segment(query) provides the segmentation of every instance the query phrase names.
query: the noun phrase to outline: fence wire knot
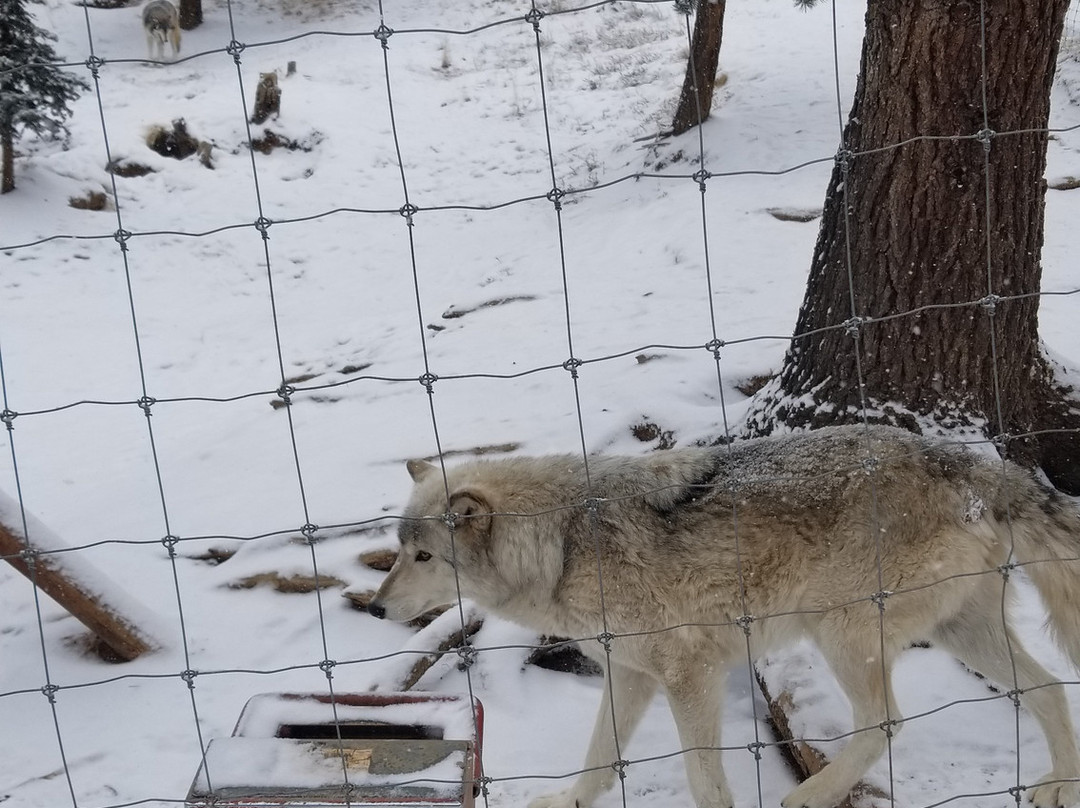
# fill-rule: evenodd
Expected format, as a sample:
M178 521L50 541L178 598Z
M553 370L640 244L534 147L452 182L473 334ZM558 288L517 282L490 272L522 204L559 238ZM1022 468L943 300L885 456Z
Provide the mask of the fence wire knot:
M898 728L901 722L895 719L887 719L878 724L878 727L885 733L888 738L894 737L896 728Z
M152 406L156 403L155 399L149 396L142 396L136 403L143 411L147 418L151 417L152 411L151 413Z
M419 208L414 204L410 202L406 202L399 210L399 215L406 219L407 226L412 227L414 222L414 216L419 212Z
M233 57L234 61L239 65L241 53L247 48L244 44L236 40L231 40L226 49L226 53Z
M166 549L170 559L176 558L176 552L175 548L180 541L179 537L171 534L168 534L161 539L161 543Z
M586 510L592 515L597 515L604 500L598 497L589 497L584 500L583 504Z
M55 704L55 694L60 690L59 686L50 683L42 687L41 691L47 698L50 704Z
M283 384L276 390L276 394L283 402L287 406L291 406L291 397L296 391L295 387L287 384Z
M35 568L37 559L41 554L38 549L31 547L23 548L19 553L19 557L27 566L32 572Z
M615 639L615 635L607 630L597 635L596 640L603 646L606 653L610 653L611 649L611 642Z
M18 417L18 413L6 408L0 411L0 419L5 425L8 431L13 431L13 421Z
M988 316L992 317L996 314L997 304L1001 301L1001 297L995 294L990 294L979 300L979 304L986 312Z
M894 593L889 590L882 590L871 595L870 598L871 602L877 605L880 610L884 611L885 607L885 601Z
M186 683L189 689L193 690L195 678L199 675L198 671L191 669L186 669L179 674L180 678Z
M756 761L760 761L762 758L761 750L766 748L767 744L763 742L758 741L747 744L747 748L751 753Z
M316 534L320 528L316 525L311 523L306 523L301 527L300 531L304 538L304 543L308 545L312 545L317 543Z
M253 222L254 226L264 240L269 240L268 231L273 222L268 218L260 216Z
M877 472L880 466L880 459L875 456L868 456L863 459L860 464L865 474L869 476Z
M1020 698L1026 691L1021 688L1015 688L1005 693L1006 697L1012 702L1015 707L1019 708L1021 705Z
M1004 452L1007 448L1008 444L1012 438L1006 431L995 435L989 439L991 443L997 450Z
M1000 565L996 569L1006 582L1010 579L1012 570L1016 569L1017 565L1013 562L1010 562Z
M1017 804L1022 803L1022 794L1029 788L1025 785L1019 785L1008 788L1008 793L1013 797Z
M562 211L562 205L561 200L567 193L558 187L553 187L544 197L549 201L553 203L556 211Z
M424 386L429 395L433 393L433 384L438 381L438 376L429 372L426 372L418 378L419 383Z
M100 69L105 63L105 61L96 55L92 55L86 59L85 64L94 79L98 78Z
M577 358L571 357L562 364L563 369L567 370L575 381L578 377L578 369L583 365L583 361Z
M322 670L328 679L332 678L332 672L337 663L336 661L329 659L324 659L319 664L319 669Z
M473 646L467 643L457 647L455 650L460 659L458 666L459 670L465 670L472 667L475 662L478 655L477 649Z
M863 316L853 316L841 324L848 336L857 337L860 331L861 327L868 323L868 318Z
M985 128L976 133L975 139L982 144L985 152L989 152L991 147L991 141L996 136L996 132L993 129Z
M855 154L852 150L845 148L840 148L835 156L835 162L845 174L849 172L853 164L855 158Z
M611 768L614 770L621 780L625 780L626 776L625 770L631 765L631 761L622 759L611 762Z
M127 241L132 237L132 233L122 228L119 228L114 232L113 237L115 241L119 244L122 252L127 252Z
M706 181L712 177L712 173L701 168L690 177L699 185L699 189L703 194L706 190Z
M473 780L475 786L479 787L481 793L486 799L489 795L489 790L490 784L494 782L493 777L481 775Z
M380 22L379 26L373 31L373 36L380 41L384 49L388 48L388 40L394 33L393 29L386 26L384 22Z
M724 340L714 338L705 344L704 348L712 354L717 361L721 358L720 353L722 348L724 348L726 344Z
M544 12L534 7L525 15L524 20L532 25L533 28L536 33L540 33L540 23L546 14Z

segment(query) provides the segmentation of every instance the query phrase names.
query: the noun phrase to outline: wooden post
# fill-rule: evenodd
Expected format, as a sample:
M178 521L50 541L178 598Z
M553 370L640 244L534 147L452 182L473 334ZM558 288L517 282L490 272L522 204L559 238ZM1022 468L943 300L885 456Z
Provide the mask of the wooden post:
M126 614L115 604L109 602L109 590L114 587L119 596L123 591L75 553L43 553L44 548L58 549L55 534L37 520L27 515L27 528L33 539L28 540L21 527L17 527L22 521L18 504L0 492L0 556L32 581L34 585L64 608L96 635L111 657L123 661L129 661L160 645L134 620L132 604L126 604Z

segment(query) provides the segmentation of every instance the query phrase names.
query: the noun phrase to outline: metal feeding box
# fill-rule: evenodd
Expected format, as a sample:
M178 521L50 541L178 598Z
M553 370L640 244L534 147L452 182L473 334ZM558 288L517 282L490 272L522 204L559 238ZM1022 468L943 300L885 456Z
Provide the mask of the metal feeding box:
M185 802L191 808L214 806L351 806L472 808L478 788L483 720L482 704L465 696L415 693L381 694L283 694L263 694L252 697L245 705L231 737L212 739Z

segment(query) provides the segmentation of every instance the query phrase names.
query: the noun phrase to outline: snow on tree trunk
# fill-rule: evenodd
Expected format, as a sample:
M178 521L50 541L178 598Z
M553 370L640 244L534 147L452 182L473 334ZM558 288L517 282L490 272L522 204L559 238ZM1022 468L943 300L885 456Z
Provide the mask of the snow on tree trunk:
M868 5L861 71L850 116L826 196L823 219L793 340L779 375L760 394L749 422L749 432L764 435L778 425L801 428L862 419L864 395L872 418L917 428L915 416L931 416L945 427L982 422L989 433L1024 433L1043 428L1076 427L1040 348L1037 331L1050 91L1068 0L986 0L984 23L977 3L924 0L876 0ZM1040 463L1060 487L1080 492L1080 443L1074 434L1012 441L1010 455Z

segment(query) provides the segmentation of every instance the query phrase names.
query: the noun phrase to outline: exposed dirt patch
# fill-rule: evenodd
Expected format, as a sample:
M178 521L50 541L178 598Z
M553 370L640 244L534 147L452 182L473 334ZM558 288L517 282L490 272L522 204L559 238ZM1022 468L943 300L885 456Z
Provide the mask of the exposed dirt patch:
M101 211L106 210L110 207L108 195L103 192L95 191L88 191L84 196L78 197L70 197L68 201L70 207L77 209L96 211Z
M741 393L747 397L751 397L761 390L773 377L773 374L758 374L743 380L735 384L735 388Z
M237 553L235 549L210 548L200 555L187 556L192 559L206 562L213 565L219 565L232 558Z
M661 450L673 448L677 442L673 430L665 430L657 424L648 420L648 416L643 416L643 421L630 427L630 431L635 438L644 443L656 443L655 449Z
M231 589L250 589L262 586L270 586L276 591L289 594L308 593L321 589L346 586L345 582L332 576L320 575L317 580L314 576L300 575L294 575L286 577L277 572L265 572L239 579L228 584Z
M360 563L372 569L383 572L387 572L391 569L397 558L398 553L395 550L386 549L362 553L359 557Z
M479 304L470 308L459 308L452 305L441 315L443 319L457 319L474 312L484 309L496 307L518 302L528 302L538 299L532 295L518 295L492 299Z
M251 145L254 150L263 154L269 154L277 149L283 149L290 151L310 152L322 140L322 136L316 132L301 140L297 140L267 129L259 136L252 139Z
M125 178L135 178L145 176L152 173L156 173L156 169L141 163L128 161L123 158L118 158L110 162L106 167L106 171L113 175Z

